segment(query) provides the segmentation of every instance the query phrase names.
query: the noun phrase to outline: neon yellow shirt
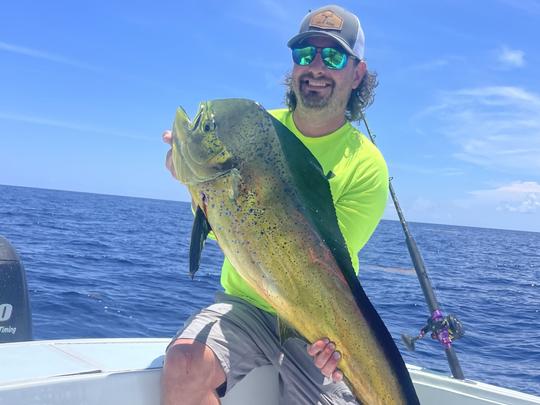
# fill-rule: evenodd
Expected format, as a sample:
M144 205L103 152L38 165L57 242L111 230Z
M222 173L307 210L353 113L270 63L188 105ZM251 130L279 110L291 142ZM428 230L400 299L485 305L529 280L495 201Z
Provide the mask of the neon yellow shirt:
M388 171L385 161L378 149L358 130L348 122L336 131L321 137L305 137L295 126L291 112L287 109L269 110L272 115L294 133L319 161L325 173L333 172L334 176L329 179L330 186L339 226L347 245L356 274L359 270L358 253L372 235L384 212L388 194ZM245 282L232 265L225 257L221 275L221 283L226 293L237 296L266 311L275 313L272 307Z

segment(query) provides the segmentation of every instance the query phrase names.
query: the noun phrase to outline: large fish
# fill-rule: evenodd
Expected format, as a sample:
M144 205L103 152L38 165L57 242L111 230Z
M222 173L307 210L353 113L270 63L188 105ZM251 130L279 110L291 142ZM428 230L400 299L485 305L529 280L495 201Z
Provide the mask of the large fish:
M240 274L276 311L281 319L310 342L326 336L331 339L342 354L340 368L357 399L363 404L419 404L411 379L394 341L364 292L353 269L348 251L339 228L328 181L315 157L289 130L255 102L241 99L227 99L202 103L195 118L191 122L183 109L178 108L173 129L173 161L177 176L188 188L197 207L190 251L190 273L196 272L203 243L211 227L222 250Z

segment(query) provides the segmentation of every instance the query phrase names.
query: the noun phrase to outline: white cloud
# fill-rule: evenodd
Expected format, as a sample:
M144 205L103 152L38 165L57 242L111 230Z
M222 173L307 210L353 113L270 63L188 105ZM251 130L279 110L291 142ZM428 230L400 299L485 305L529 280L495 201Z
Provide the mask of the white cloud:
M100 71L104 69L79 61L59 55L48 52L16 45L0 41L0 51L8 52L31 57L34 58L46 60L57 63L59 63L93 71Z
M434 176L446 176L450 177L455 176L461 176L466 173L461 169L453 167L428 167L424 165L418 165L398 163L390 163L390 169L391 173L395 173L398 171L403 171L409 173ZM433 160L434 158L430 156L423 156L427 159Z
M540 96L519 87L503 86L494 86L459 90L443 93L439 104L424 111L418 115L424 119L432 117L435 121L434 125L460 149L453 155L457 158L481 166L505 171L536 172L540 171Z
M515 182L492 189L474 191L470 193L477 203L495 206L498 211L502 211L518 213L529 213L540 212L540 184L533 181L515 181Z
M289 21L291 17L289 8L281 3L277 1L271 0L261 0L260 5L265 9L263 10L273 18L279 21Z
M437 69L443 67L447 66L450 63L448 59L440 58L432 60L428 61L427 61L410 66L409 69L413 70L428 71Z
M502 46L497 52L499 62L505 67L522 67L525 65L525 61L524 57L525 55L524 51L511 49L506 46Z
M509 6L523 11L528 14L540 14L540 2L537 0L499 0L500 2Z
M407 221L416 222L423 222L447 224L454 222L454 215L448 208L447 204L444 202L433 200L422 196L418 196L412 200L399 200L401 210ZM399 220L394 203L391 197L389 196L383 218L393 220Z
M0 120L5 120L21 122L31 124L49 126L81 132L87 132L100 135L111 136L134 139L138 140L153 141L155 140L151 137L147 137L111 130L77 123L58 120L21 114L16 114L9 112L4 112L0 111Z
M247 6L240 9L228 9L227 18L250 26L254 26L258 29L264 29L275 32L286 36L296 34L294 27L298 24L298 16L292 13L289 6L274 0L263 0L258 2L252 2ZM262 15L266 17L263 19L259 18ZM306 7L305 14L308 11Z
M431 200L427 199L423 197L418 197L413 201L412 206L412 210L423 212L431 211L437 208L437 204Z

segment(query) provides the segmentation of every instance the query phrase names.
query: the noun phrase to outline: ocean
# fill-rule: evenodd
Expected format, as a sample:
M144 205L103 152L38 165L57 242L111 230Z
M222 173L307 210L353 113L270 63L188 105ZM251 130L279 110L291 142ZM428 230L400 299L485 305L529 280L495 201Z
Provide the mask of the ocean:
M192 217L189 203L0 185L0 234L8 239L17 250L25 266L29 287L35 339L97 338L104 337L171 337L191 313L212 302L215 291L219 289L220 266L224 256L213 241L207 242L201 262L201 268L193 281L189 278L187 261ZM465 335L454 346L466 378L540 395L540 233L416 223L409 223L422 255L444 314L456 314L464 325ZM401 333L416 335L428 318L428 311L410 260L399 222L383 220L369 242L360 254L360 278L362 285L392 334L406 362L448 374L449 369L444 352L439 343L429 338L417 342L415 353L407 351L400 338Z

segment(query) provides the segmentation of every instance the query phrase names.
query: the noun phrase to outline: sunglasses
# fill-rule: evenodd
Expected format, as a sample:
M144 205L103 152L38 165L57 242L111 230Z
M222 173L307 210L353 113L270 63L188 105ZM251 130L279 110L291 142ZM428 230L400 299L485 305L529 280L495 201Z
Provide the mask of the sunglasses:
M322 61L328 69L341 70L347 65L349 55L343 51L332 47L326 47L322 48L313 46L305 46L307 47L296 48L292 48L292 56L293 60L297 65L306 66L312 63L316 56L317 52L320 52Z

